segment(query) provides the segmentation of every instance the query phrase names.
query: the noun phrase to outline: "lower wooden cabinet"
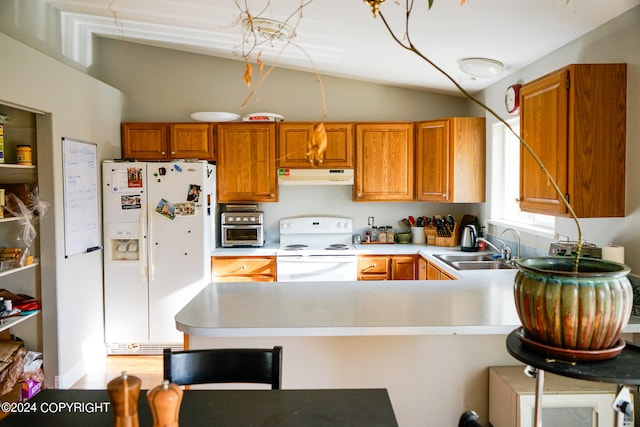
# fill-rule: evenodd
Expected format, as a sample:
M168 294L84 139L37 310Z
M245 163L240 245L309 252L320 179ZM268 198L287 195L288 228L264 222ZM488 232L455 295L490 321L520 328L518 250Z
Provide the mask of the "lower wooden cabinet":
M412 255L408 256L391 256L391 276L392 280L418 280L418 261L420 257L416 255Z
M435 264L424 259L421 260L424 262L424 276L423 278L421 269L421 280L455 280L457 279L443 270Z
M272 282L276 281L276 258L273 256L259 257L261 256L249 257L231 257L226 256L222 257L211 257L211 273L213 282Z
M420 257L416 255L360 255L358 258L358 280L418 280L418 261Z

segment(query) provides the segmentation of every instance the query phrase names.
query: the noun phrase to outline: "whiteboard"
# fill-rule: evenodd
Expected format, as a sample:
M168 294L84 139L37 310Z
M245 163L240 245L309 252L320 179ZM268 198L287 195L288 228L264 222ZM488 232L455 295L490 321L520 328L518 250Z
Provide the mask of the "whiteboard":
M90 252L101 248L100 244L99 223L98 175L97 160L97 144L62 137L63 157L65 240L65 257L77 254Z

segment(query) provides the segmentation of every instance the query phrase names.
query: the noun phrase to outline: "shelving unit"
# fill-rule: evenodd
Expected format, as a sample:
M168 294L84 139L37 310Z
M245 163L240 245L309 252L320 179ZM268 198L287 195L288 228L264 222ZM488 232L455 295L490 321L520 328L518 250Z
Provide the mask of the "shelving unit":
M0 188L5 189L5 194L13 193L22 199L23 203L28 204L27 195L38 185L37 150L37 121L34 113L0 104L1 111L12 119L4 122L4 163L0 163ZM23 267L13 267L0 271L0 287L14 294L23 294L41 299L41 276L39 257L40 248L39 233L39 225L35 223L36 233L35 238L29 245L21 238L24 216L13 216L5 209L4 218L0 218L0 247L13 248L13 247L24 248L28 246L30 253L34 258L32 263ZM43 351L43 338L41 309L27 314L0 319L0 340L11 340L17 335L28 350ZM17 149L19 145L28 145L32 147L33 165L17 165ZM23 185L27 186L23 192Z
M21 219L23 217L6 217L4 218L0 218L0 223L7 222L17 221Z
M22 267L18 267L10 269L4 271L0 271L0 277L6 276L15 273L26 270L26 269L35 268L39 263L38 261L34 261L33 263Z
M40 310L24 315L5 318L0 320L0 333L23 322L36 316L40 313Z
M27 166L12 164L0 164L0 182L3 184L20 184L24 183L28 184L37 182L37 168L35 165L31 166Z

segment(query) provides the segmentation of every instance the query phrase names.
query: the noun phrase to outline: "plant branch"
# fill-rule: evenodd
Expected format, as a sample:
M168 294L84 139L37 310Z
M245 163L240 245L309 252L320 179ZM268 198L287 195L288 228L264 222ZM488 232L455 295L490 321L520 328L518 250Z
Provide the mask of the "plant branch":
M551 174L538 156L524 139L499 115L491 108L485 104L466 90L453 78L446 72L421 52L411 41L409 30L409 23L413 5L413 0L406 0L406 9L405 34L406 44L399 38L391 28L383 13L380 10L379 15L386 28L396 43L405 49L415 54L433 67L444 76L466 97L476 104L480 106L507 128L520 142L524 146L526 150L533 158L551 184L577 226L578 234L578 238L575 261L574 262L574 271L577 272L578 266L578 260L581 254L582 242L582 229L576 214Z

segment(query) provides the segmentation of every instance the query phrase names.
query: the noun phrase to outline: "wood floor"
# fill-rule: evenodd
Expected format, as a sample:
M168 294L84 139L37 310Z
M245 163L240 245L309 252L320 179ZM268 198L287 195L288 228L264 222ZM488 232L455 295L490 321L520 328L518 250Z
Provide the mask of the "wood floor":
M89 368L89 373L72 386L73 389L106 389L108 382L117 377L125 370L127 374L139 377L142 383L141 389L150 389L162 383L163 375L163 371L162 356L150 356L136 355L132 356L114 355L107 357Z

